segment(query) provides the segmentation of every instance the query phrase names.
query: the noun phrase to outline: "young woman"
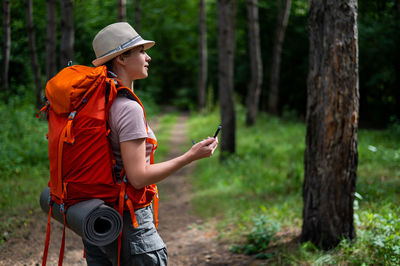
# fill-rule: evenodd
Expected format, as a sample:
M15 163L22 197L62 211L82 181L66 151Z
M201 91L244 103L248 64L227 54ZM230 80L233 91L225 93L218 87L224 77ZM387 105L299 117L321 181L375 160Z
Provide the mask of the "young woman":
M192 146L192 148L183 155L165 162L154 164L150 163L155 141L155 136L145 119L143 109L140 102L130 99L125 95L121 94L116 98L109 112L110 140L117 166L116 177L124 169L128 183L138 191L144 191L152 185L164 179L187 164L202 158L211 157L218 144L218 139L208 138ZM145 51L154 45L153 41L143 40L128 23L122 22L109 25L100 31L93 40L93 48L97 58L93 62L94 66L106 65L110 75L115 78L119 85L133 91L133 80L147 78L151 59ZM124 212L124 221L120 259L120 265L167 265L167 254L165 245L158 234L154 225L151 205L135 210L135 218L138 224L135 228L132 224L132 218L129 211ZM84 242L86 257L88 265L118 265L118 245L117 241L106 247L97 247Z

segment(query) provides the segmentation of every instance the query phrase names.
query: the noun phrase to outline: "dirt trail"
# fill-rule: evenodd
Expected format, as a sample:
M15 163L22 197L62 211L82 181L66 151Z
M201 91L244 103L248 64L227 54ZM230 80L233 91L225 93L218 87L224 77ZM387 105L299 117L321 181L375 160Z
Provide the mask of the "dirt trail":
M250 257L231 254L228 250L229 246L217 241L218 232L213 229L198 229L203 228L201 220L192 214L190 200L190 185L188 176L193 172L194 164L191 164L159 184L160 195L159 218L159 231L167 246L170 266L196 265L260 265ZM19 234L7 241L6 246L0 250L0 265L41 265L44 241L46 232L47 217L38 209L32 216L33 222L21 229ZM66 235L66 246L64 260L64 265L86 265L83 255L83 245L80 237L68 229ZM175 126L170 143L169 159L181 154L180 147L189 138L185 136L185 122L188 116L182 115ZM48 265L58 265L58 255L62 233L62 226L52 219L51 238L48 259Z

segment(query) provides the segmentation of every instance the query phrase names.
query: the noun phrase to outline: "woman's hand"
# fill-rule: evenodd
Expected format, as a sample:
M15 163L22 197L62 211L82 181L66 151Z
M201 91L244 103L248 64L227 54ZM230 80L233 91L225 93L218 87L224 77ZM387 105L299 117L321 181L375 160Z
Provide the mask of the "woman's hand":
M192 147L186 154L190 161L193 161L212 156L214 152L218 145L218 138L212 138L208 137L208 138L193 145Z

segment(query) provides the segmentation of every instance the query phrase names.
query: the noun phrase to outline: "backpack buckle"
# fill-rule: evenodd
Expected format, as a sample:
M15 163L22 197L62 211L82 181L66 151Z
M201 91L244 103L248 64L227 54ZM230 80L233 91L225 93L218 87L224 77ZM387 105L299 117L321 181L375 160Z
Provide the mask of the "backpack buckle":
M76 111L74 111L70 113L68 117L69 120L73 120L76 115Z
M60 211L63 215L65 211L64 204L63 202L60 206Z

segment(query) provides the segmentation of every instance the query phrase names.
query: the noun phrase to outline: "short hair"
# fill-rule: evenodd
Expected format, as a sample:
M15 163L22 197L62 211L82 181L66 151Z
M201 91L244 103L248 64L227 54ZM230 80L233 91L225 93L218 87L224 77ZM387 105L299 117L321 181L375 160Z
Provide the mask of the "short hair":
M113 62L116 57L117 59L117 57L122 55L123 56L127 56L131 53L132 49L131 49L127 51L126 51L123 53L115 57L108 61L103 64L104 65L106 66L107 70L112 71L113 71Z

